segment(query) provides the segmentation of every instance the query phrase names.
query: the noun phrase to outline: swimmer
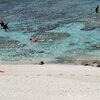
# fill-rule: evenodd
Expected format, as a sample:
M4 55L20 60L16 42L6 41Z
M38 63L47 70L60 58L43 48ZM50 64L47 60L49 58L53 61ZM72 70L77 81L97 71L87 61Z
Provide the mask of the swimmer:
M44 42L46 40L44 39L37 39L39 40L32 38L30 38L30 41L33 42Z
M96 13L99 13L99 6L98 4L95 10Z
M2 21L0 24L2 28L6 31L8 30L8 23L6 24Z
M33 42L45 42L43 41L47 42L47 40L45 39L37 39L39 40L32 38L30 38L30 41ZM51 39L49 39L48 42L53 42L53 40Z
M33 42L37 42L37 40L33 38L30 38L30 41Z

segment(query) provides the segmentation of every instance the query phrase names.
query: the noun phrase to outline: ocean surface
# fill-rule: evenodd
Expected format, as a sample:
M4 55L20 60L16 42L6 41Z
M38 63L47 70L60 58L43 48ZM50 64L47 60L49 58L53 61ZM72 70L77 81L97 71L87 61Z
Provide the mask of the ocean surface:
M8 23L9 30L7 32L2 29L0 29L0 61L8 61L29 60L34 60L38 59L39 60L54 61L58 59L68 58L83 57L84 55L89 56L100 56L100 12L96 15L95 10L96 6L100 4L100 0L0 0L0 20L2 20L6 23ZM43 41L33 43L28 39L33 38L34 38L38 40L45 40Z

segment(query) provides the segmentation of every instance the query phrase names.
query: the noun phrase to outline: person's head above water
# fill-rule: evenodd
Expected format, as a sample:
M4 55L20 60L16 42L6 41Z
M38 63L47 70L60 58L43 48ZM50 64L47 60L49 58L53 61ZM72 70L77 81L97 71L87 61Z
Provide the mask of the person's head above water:
M0 24L2 27L5 25L3 21L1 21Z
M32 40L32 38L29 39Z
M98 4L95 10L96 13L99 13L99 6Z
M8 23L5 24L2 20L0 23L0 24L2 28L3 28L6 32L8 28Z

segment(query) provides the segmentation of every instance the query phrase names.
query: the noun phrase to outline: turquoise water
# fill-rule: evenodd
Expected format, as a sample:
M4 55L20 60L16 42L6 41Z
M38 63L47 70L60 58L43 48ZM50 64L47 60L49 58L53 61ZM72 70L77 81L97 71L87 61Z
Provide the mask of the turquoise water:
M12 0L14 1L8 0L1 0L0 3L0 19L6 22L9 22L8 27L9 25L9 31L6 32L2 29L0 29L0 60L24 60L46 59L47 61L54 60L60 57L70 57L80 55L85 55L100 56L100 47L99 49L100 41L100 14L96 15L95 12L95 8L98 3L100 3L100 1L96 0L74 0L73 2L69 0L32 0L21 0L23 1L17 0ZM32 36L33 37L37 39L45 39L45 41L44 41L33 43L29 40Z

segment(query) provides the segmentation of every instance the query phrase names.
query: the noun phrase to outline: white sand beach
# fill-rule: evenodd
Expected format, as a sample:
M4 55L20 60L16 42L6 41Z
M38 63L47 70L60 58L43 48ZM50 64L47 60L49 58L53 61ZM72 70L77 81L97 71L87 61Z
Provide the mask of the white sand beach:
M19 65L21 64L16 65L12 64L1 64L0 66L0 70L3 70L4 72L5 73L1 72L0 75L0 100L100 100L100 69L95 67L78 65L67 65L47 64L41 65L23 64Z

